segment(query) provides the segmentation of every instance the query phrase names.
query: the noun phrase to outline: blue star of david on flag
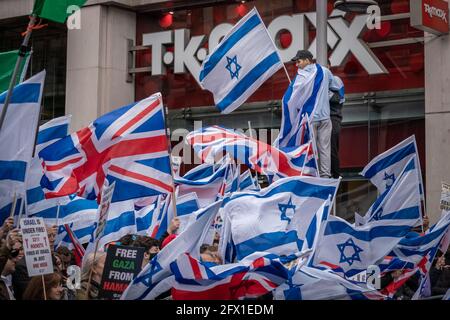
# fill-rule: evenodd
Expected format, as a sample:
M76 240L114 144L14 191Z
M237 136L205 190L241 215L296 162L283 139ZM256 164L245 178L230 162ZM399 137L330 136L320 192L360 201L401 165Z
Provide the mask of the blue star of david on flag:
M375 220L380 220L383 212L383 208L380 208L374 213L373 218Z
M234 78L238 79L239 77L239 71L241 68L237 61L237 55L236 55L232 58L226 57L227 61L226 69L230 72L231 80ZM234 72L232 66L234 63Z
M385 171L383 180L386 181L386 188L390 188L393 184L395 180L395 176L393 172L391 175L386 174L388 173L386 172ZM390 183L389 181L390 179Z
M150 271L145 274L141 276L136 278L134 282L137 283L142 283L150 287L155 285L156 284L152 284L152 277L162 270L162 268L155 257L150 261L151 267Z
M345 242L337 245L338 248L341 254L340 257L340 263L347 262L350 266L352 265L354 261L361 261L359 253L363 251L361 248L356 245L353 241L354 240L350 238ZM353 249L353 254L352 254L348 256L346 254L346 248L349 247ZM348 250L347 253L349 253Z
M291 196L287 204L278 204L281 214L280 219L283 220L288 221L289 224L295 212L296 206L292 204L292 201ZM288 209L292 209L292 213L288 216L286 213Z

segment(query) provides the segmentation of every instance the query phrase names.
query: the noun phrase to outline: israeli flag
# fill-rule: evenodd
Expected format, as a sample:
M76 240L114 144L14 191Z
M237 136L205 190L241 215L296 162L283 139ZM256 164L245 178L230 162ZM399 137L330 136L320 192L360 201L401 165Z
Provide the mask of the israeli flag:
M367 270L368 267L375 264L389 254L405 235L410 231L411 227L407 224L401 224L401 221L386 220L374 221L361 227L355 227L339 217L329 216L324 226L323 231L315 248L314 255L311 261L310 266L316 267L322 269L329 268L335 271L341 272L348 278Z
M208 231L208 226L212 224L214 218L222 204L222 199L203 209L201 213L197 214L197 220L173 240L158 253L130 284L122 295L120 300L150 300L156 298L161 293L169 289L165 287L164 291L158 291L158 284L172 275L170 268L170 264L176 260L181 253L188 253L195 258L200 259L200 247Z
M249 169L240 175L239 182L239 191L259 191L260 187L257 181L254 181L257 179L254 179Z
M52 211L56 214L58 204L59 205L64 205L68 203L72 200L69 196L49 199L45 199L44 192L40 184L40 182L43 176L43 169L39 157L33 157L31 162L27 179L27 211L28 215L34 215L40 212L47 212ZM69 115L53 119L40 126L39 129L36 145L36 155L47 146L58 140L67 136L70 123L71 116Z
M240 260L252 253L258 251L265 251L289 258L296 252L301 251L308 233L309 227L314 220L315 215L329 196L334 197L339 185L339 180L297 176L281 179L259 192L238 192L233 194L224 206L224 218L229 219L231 236L235 246L237 259Z
M416 226L421 220L421 206L420 183L418 171L416 165L416 156L410 159L391 187L385 190L383 194L379 197L369 209L364 219L365 223L378 220L391 220L398 219L402 220L402 223L412 226Z
M81 244L86 244L90 242L93 237L94 232L96 227L96 216L90 221L87 219L73 222L69 224L72 231L80 243ZM58 228L58 233L55 239L55 248L62 246L66 247L70 250L74 249L74 246L67 231L64 227L64 225L60 225Z
M422 236L418 234L402 239L394 249L392 253L399 259L413 263L417 265L423 258L425 256L434 249L438 248L449 230L450 222L450 212L447 212L439 221Z
M274 300L355 300L364 299L383 300L385 296L361 283L357 284L340 276L331 270L322 270L306 266L302 266L299 270L292 274L289 280L274 290Z
M407 163L415 156L415 166L418 170L421 192L423 195L423 183L418 155L418 151L414 134L400 143L372 159L365 167L360 174L371 181L377 188L379 193L381 194L393 185L395 180L399 177Z
M204 61L202 65L199 77L200 82L203 87L213 93L215 105L222 113L229 113L236 109L243 103L269 78L278 70L284 66L275 46L256 8L254 8L236 24Z
M92 223L96 221L96 217L98 206L96 200L88 200L81 197L75 195L67 196L69 200L67 203L59 205L59 213L58 211L58 207L51 207L35 213L29 216L36 217L42 217L47 225L58 225L69 224L75 222L87 221Z
M0 132L0 225L10 214L8 208L10 208L15 194L17 198L25 198L27 169L32 157L34 144L39 117L44 82L46 73L42 71L24 82L14 87L9 106L4 119L3 125ZM0 113L2 112L7 93L7 92L0 94Z
M183 177L176 176L174 180L178 187L178 195L181 196L194 192L197 194L199 205L202 208L207 206L216 201L220 190L223 187L228 170L229 162L226 161L217 168L217 166L208 164L203 164L186 173Z

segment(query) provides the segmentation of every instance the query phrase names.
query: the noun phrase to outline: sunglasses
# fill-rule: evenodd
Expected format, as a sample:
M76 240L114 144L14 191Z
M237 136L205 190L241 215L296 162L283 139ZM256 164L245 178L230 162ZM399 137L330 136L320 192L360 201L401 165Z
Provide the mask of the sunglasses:
M18 249L12 249L10 252L9 256L12 258L16 258L19 254L22 249L22 248Z

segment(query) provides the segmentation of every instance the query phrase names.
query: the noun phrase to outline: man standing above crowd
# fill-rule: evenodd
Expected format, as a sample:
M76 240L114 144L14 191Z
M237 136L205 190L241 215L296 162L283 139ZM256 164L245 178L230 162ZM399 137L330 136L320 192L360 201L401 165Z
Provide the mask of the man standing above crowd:
M341 79L337 76L333 75L334 81L341 89L337 90L330 89L329 93L330 111L330 116L332 124L331 143L331 174L332 178L339 178L340 176L339 146L339 142L342 119L342 111L343 105L345 101L344 89L344 85ZM331 64L329 59L328 61L327 68L331 70Z
M332 124L330 118L329 90L334 90L338 91L340 88L339 84L335 82L335 79L329 69L320 65L315 63L311 52L307 50L300 50L292 60L295 61L296 65L299 69L297 78L299 82L297 87L302 93L309 97L300 105L302 115L304 111L311 112L311 119L318 151L319 172L321 177L327 178L331 178L331 142Z

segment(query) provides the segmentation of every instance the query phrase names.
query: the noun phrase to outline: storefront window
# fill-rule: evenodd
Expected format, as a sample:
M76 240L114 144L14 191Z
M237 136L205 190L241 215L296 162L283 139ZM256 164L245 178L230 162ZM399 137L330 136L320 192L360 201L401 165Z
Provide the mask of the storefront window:
M48 22L48 26L42 29L34 31L30 40L30 44L33 50L27 74L27 78L45 69L46 71L46 76L42 102L43 106L40 119L41 123L65 114L66 63L67 39L67 29L65 25ZM0 25L0 51L17 50L22 42L21 33L27 29L28 18L24 17L13 21L3 22Z

